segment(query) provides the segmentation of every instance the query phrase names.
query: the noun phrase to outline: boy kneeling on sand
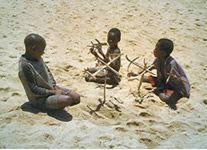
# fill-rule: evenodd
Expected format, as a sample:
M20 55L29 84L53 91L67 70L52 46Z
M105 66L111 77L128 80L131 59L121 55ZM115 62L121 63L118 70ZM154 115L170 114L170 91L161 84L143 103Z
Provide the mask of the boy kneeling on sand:
M181 65L172 57L169 55L172 53L174 46L172 41L168 39L164 38L159 40L158 41L153 52L154 52L154 56L156 57L153 63L154 67L149 70L156 69L157 71L157 77L149 76L145 76L143 80L143 82L152 83L150 84L154 87L160 87L155 92L156 96L157 94L161 100L167 103L176 103L180 98L185 97L189 98L190 94L190 85L187 77ZM138 74L132 72L127 75L129 76L135 76Z
M44 38L39 35L35 34L30 34L25 38L24 42L26 51L25 52L20 58L19 65L19 77L22 83L29 101L32 105L41 109L62 109L67 106L69 106L80 103L80 96L76 93L68 89L57 86L52 74L47 66L44 62L41 56L45 53L44 52L46 46L46 42Z

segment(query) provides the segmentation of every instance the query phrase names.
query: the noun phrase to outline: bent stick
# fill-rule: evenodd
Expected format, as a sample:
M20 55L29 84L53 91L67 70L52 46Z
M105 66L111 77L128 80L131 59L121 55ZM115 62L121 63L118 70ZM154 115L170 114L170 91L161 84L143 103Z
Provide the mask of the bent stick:
M154 73L152 72L147 68L142 67L142 66L135 62L134 61L140 57L137 57L132 60L129 59L127 55L125 56L126 58L130 63L128 66L127 71L128 71L131 64L137 65L135 66L142 68L140 69L146 70L150 73L154 75Z
M111 67L106 63L100 59L99 58L97 59L101 62L108 68L116 74L116 75L121 76L116 70Z

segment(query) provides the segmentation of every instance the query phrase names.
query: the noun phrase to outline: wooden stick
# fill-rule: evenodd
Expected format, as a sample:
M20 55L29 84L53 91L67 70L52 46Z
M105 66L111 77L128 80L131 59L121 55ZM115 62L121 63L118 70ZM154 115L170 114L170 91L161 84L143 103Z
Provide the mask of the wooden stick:
M94 73L90 73L89 71L84 71L87 73L93 78L96 80L96 77L95 76L101 71L107 67L106 65L102 67ZM109 65L113 62L119 58L120 58L121 55L122 55L124 54L120 54L120 55L119 55L109 62L106 64Z
M91 111L91 113L95 113L96 117L97 116L99 115L87 105L87 109L88 107Z
M96 79L96 78L93 74L88 71L84 71L91 76L95 81Z
M99 45L100 44L96 44L92 43L92 46L87 45L87 47L94 47ZM107 43L100 43L101 46L103 46L107 45Z
M132 63L140 57L137 57L132 60L129 59L127 55L125 56L128 61L130 62L127 68L127 73L129 70L129 68Z
M98 70L94 73L93 72L93 76L95 76L102 70L106 68L106 66L104 66ZM124 54L121 54L119 55L109 62L106 64L109 65L116 60L122 55Z
M168 83L172 73L173 69L173 67L171 67L169 75L167 79L166 80L166 85Z
M101 62L106 66L108 67L106 68L108 68L116 74L116 75L121 76L116 70L111 67L106 63L100 59L99 58L97 59Z
M104 81L104 104L106 100L106 81L107 75L106 77L107 73L106 75L106 69L104 69L104 78L105 76Z
M144 70L141 74L140 74L137 76L141 75L141 76L147 72L149 72L147 70L151 69L154 65L153 63L152 65L145 69Z
M131 64L133 64L140 68L145 70L144 67L143 67L137 63L135 62L134 61L140 57L137 57L132 60L129 59L127 55L125 56L126 58L130 63L128 66L127 71L128 71ZM154 75L153 71L152 73L147 67L146 70L150 73Z
M140 92L140 89L143 81L144 75L144 73L142 73L139 84L138 85L138 94L141 98ZM147 70L146 69L146 65L145 60L144 58L144 67L145 73Z
M177 76L172 74L173 68L174 67L171 67L170 72L169 74L168 72L169 75L167 79L166 80L166 85L168 83L170 78L171 78L171 76L175 77L180 80L184 82L188 82L185 80L184 80Z

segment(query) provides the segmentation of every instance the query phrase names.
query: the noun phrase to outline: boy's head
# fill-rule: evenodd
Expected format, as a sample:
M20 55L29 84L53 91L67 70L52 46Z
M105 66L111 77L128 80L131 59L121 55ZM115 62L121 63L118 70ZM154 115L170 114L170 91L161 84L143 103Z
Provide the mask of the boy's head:
M110 47L118 46L117 45L117 44L121 39L121 34L120 30L116 28L114 28L110 29L110 31L108 33L107 37L107 41Z
M34 33L27 35L24 40L25 47L26 49L26 53L27 57L31 58L32 59L38 59L36 60L40 59L44 52L44 50L46 46L46 42L44 38L37 34L32 34Z
M161 38L163 39L159 39L156 45L154 52L155 57L161 58L165 58L167 57L172 53L174 46L173 42L169 39L165 38Z

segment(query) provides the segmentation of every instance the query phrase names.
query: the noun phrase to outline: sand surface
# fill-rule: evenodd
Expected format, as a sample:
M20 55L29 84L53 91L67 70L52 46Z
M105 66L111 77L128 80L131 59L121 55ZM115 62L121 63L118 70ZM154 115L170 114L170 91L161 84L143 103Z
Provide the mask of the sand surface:
M32 1L22 0L0 0L0 115L0 148L207 148L207 76L206 48L207 44L207 0L170 0L166 1L150 0L84 0L36 0ZM176 47L172 55L184 68L191 84L191 99L183 98L177 103L177 110L172 109L152 93L147 94L142 103L135 101L138 80L129 81L126 75L129 62L125 58L125 54L131 58L140 57L137 62L142 63L144 57L149 65L154 59L152 52L158 39L165 37L172 39ZM68 107L61 111L49 112L42 112L29 106L24 90L18 78L18 59L24 52L23 40L29 33L36 33L41 35L47 40L47 46L43 58L48 65L59 85L73 90L81 95L81 103L73 107ZM107 100L105 105L101 106L98 99L103 97L103 85L84 82L83 67L95 67L95 58L89 52L87 45L96 38L105 43L107 33L113 26L121 29L122 37L119 46L123 54L121 70L122 78L120 85L114 88L107 84ZM132 65L129 71L136 71L137 67ZM97 109L96 113L91 113L87 105L93 110ZM143 89L144 83L141 89L142 95L148 92Z

